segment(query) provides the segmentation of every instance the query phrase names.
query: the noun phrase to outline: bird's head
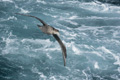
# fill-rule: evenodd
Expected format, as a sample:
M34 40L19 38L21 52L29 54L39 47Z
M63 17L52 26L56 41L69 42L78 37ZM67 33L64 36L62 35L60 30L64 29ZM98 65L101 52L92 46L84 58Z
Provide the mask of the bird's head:
M42 26L38 24L37 26L39 27L43 27Z
M59 33L59 30L58 30L54 28L53 29L53 34L61 35Z

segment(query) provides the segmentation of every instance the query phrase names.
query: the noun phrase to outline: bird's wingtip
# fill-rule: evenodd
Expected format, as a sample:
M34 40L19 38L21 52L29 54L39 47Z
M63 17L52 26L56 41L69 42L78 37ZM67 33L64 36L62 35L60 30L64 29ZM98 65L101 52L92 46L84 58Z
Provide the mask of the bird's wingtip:
M19 13L13 13L16 14L21 14Z

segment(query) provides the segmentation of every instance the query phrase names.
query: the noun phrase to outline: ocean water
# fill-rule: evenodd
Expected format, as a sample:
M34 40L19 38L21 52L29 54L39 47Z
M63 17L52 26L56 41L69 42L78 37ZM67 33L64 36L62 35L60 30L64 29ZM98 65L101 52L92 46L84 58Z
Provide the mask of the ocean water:
M110 4L106 3L102 3L96 0L0 0L0 80L120 80L120 6ZM58 43L52 36L42 33L37 26L37 24L43 25L39 21L33 18L28 17L14 14L15 12L26 14L34 15L40 18L50 25L54 27L60 31L60 37L63 42L66 46L67 52L66 66L64 68L63 61L62 52Z

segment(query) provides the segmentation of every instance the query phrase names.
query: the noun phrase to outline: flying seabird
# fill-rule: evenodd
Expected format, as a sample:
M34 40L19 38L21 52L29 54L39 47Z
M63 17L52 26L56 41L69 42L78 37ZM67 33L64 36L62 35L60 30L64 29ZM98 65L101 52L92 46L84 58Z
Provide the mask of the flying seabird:
M42 25L37 25L43 33L45 33L49 35L53 35L53 36L58 42L61 48L64 62L64 67L66 64L66 59L67 57L66 48L62 41L61 40L58 36L59 34L59 30L58 30L53 27L52 27L44 22L44 21L37 17L30 15L23 14L19 13L14 13L16 14L26 16L35 18L40 21L43 25L41 26Z

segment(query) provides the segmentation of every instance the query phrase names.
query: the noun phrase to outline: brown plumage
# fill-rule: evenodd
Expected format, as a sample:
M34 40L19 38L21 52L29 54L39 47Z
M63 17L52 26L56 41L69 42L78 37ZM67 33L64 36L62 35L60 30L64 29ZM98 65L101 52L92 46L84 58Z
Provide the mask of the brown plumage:
M40 21L43 25L41 26L42 25L37 25L43 33L50 34L48 35L53 35L53 37L57 40L60 45L62 52L64 63L64 67L66 64L66 59L67 57L66 48L62 41L61 40L58 36L59 34L59 30L55 29L55 28L50 26L44 22L44 21L37 17L29 15L17 13L14 14L16 14L26 16L35 18Z

